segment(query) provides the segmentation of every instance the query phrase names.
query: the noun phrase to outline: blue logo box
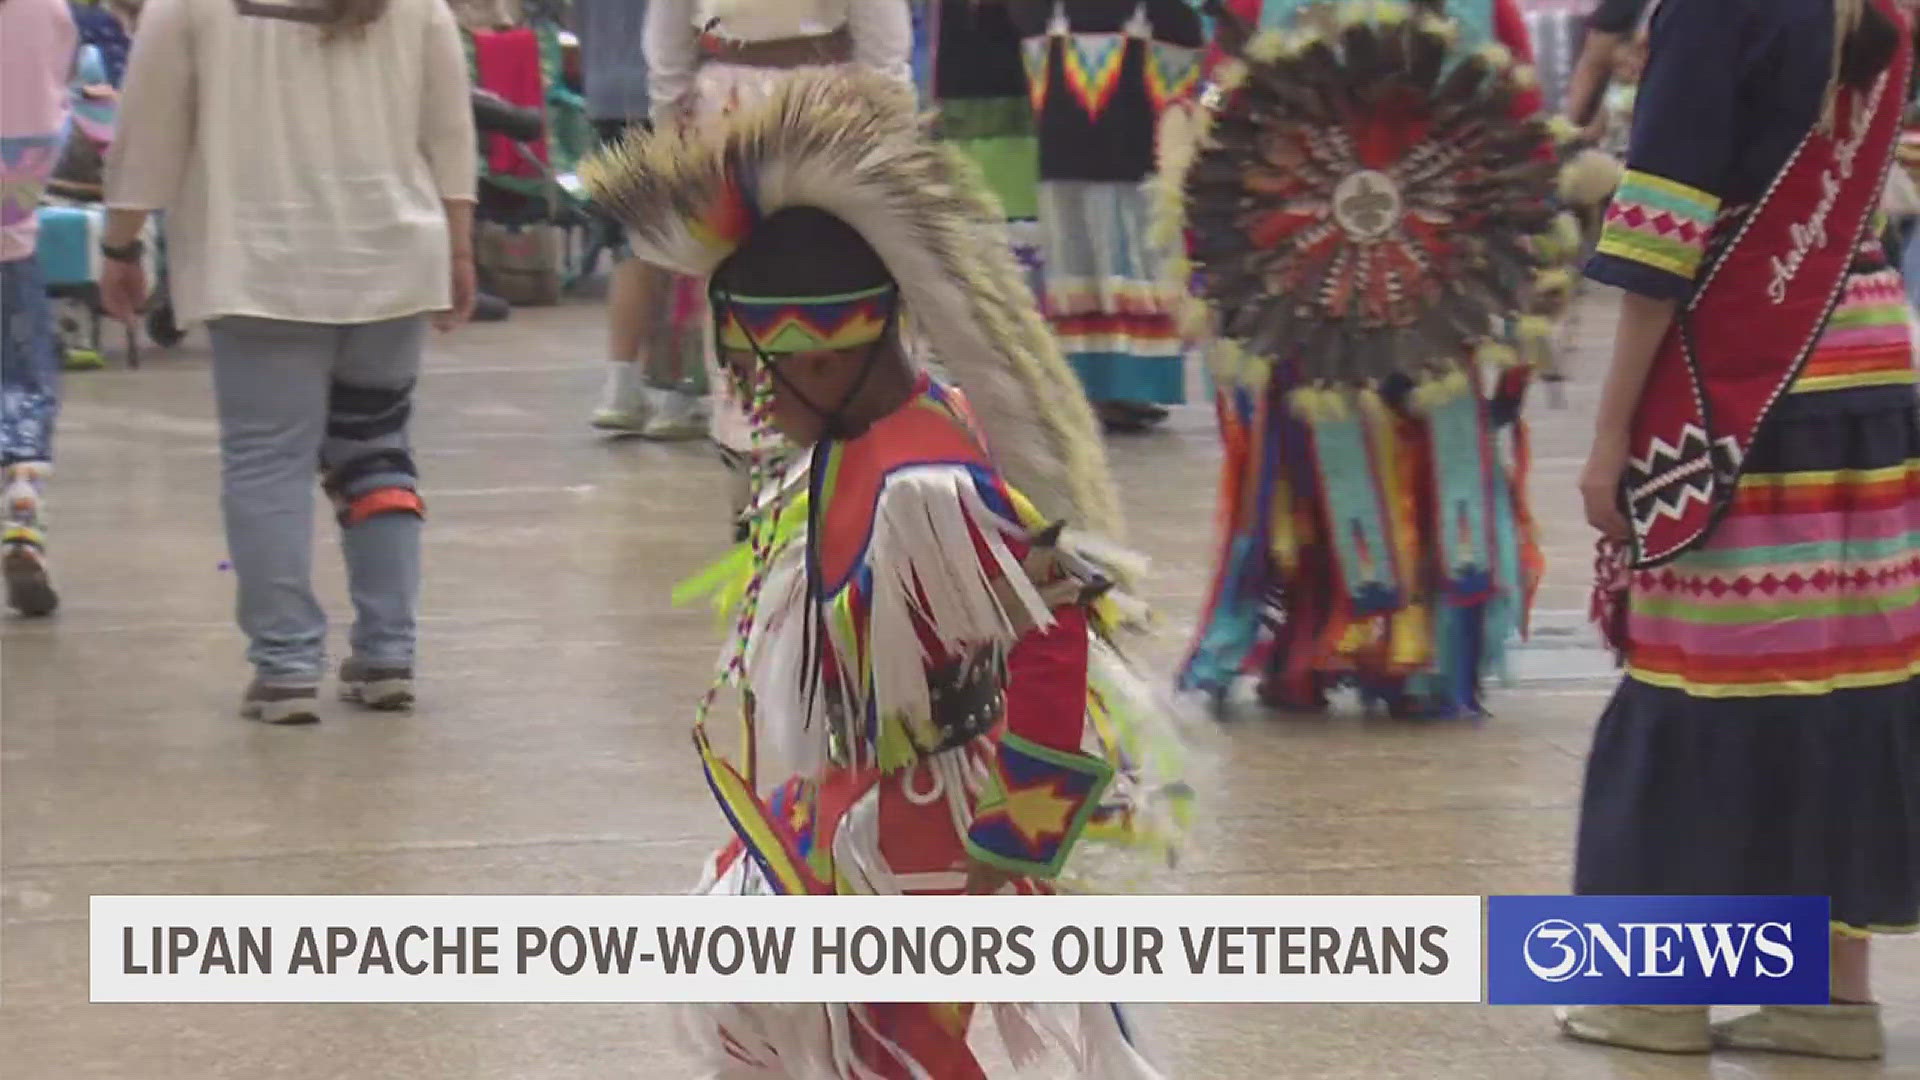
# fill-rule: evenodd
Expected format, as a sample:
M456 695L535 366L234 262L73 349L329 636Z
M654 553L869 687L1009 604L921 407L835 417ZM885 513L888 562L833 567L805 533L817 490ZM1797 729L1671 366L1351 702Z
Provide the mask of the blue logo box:
M1829 900L1825 897L1764 897L1490 896L1487 913L1487 993L1490 1004L1699 1005L1824 1004L1829 1000Z

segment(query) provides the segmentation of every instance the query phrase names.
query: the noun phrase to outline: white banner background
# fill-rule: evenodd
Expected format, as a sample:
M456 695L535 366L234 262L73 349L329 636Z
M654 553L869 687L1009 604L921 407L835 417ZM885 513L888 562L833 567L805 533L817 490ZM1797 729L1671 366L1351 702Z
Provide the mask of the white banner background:
M785 897L605 896L95 896L91 902L91 1000L98 1002L878 1002L882 1001L1051 1002L1479 1002L1482 994L1482 903L1480 897L1324 896ZM1000 975L966 967L958 974L918 973L815 973L815 934L872 925L881 929L956 926L971 944L978 926L1006 936L1016 925L1030 927L1031 973L1007 973L1020 957L1002 946ZM1353 930L1365 928L1379 960L1386 962L1380 930L1443 928L1444 971L1417 974L1434 956L1415 945L1413 974L1279 974L1281 935L1236 934L1238 974L1222 969L1219 928L1331 927L1342 936L1336 957L1344 964ZM703 946L698 973L668 973L661 954L661 934L728 927L795 931L786 974L761 973L748 961L733 975L712 972ZM410 925L427 930L493 927L495 974L406 974L398 971L397 937ZM1152 927L1161 932L1160 973L1130 963L1118 974L1099 974L1091 957L1077 974L1061 970L1053 950L1057 933L1076 927L1111 965L1123 928ZM302 927L313 927L321 961L328 959L328 927L350 927L363 948L371 927L382 927L397 971L360 974L361 950L340 960L337 974L289 973ZM574 947L536 953L521 974L521 927L537 928L549 942L563 926L622 937L634 927L632 959L626 974L598 971L590 939L578 974L565 974L555 965L574 962ZM270 931L270 971L245 974L200 973L213 927L226 927L234 964L243 958L239 927ZM193 928L202 946L173 973L161 973L168 962L154 951L154 928ZM1312 965L1312 931L1289 936L1288 964ZM1198 949L1207 928L1215 928L1202 972L1192 970L1187 945ZM432 940L415 936L406 960L433 962ZM1070 965L1079 949L1069 938L1065 961ZM734 953L730 940L719 950L724 961Z

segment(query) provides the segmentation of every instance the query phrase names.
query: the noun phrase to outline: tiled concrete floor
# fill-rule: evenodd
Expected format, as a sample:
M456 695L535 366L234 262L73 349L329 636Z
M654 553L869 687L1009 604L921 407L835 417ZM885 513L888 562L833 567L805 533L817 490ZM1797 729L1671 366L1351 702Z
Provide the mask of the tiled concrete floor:
M5 625L0 767L1 1073L7 1080L334 1080L593 1080L683 1077L654 1010L641 1007L87 1006L85 914L89 894L129 892L667 892L682 889L722 828L691 760L685 732L717 639L705 613L672 610L667 588L717 550L724 532L715 465L700 447L600 442L580 422L596 384L601 333L594 308L570 305L438 340L421 388L417 437L431 501L421 710L408 718L332 713L314 730L274 730L237 721L232 709L244 676L216 507L216 460L205 355L195 341L141 369L72 377L52 503L64 610L54 621ZM1550 566L1538 644L1518 658L1524 683L1499 696L1497 717L1475 726L1237 719L1212 740L1211 822L1179 888L1204 892L1495 892L1563 890L1584 742L1606 689L1604 658L1580 643L1590 552L1573 493L1611 306L1590 303L1564 411L1537 402L1535 496L1548 533ZM1895 1046L1887 1067L1848 1067L1744 1058L1660 1059L1561 1044L1540 1009L1186 1006L1151 1010L1163 1058L1177 1077L1459 1078L1920 1077L1920 952L1895 943L1880 964ZM1169 630L1150 653L1169 660L1206 584L1216 453L1208 411L1192 408L1162 433L1113 444L1139 546L1158 561L1151 591ZM324 595L343 601L335 544L318 522Z

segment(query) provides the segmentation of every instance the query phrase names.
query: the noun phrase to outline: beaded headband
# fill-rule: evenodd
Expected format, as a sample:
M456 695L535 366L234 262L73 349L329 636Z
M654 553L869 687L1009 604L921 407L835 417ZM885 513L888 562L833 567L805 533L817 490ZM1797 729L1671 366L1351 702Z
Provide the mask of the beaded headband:
M871 344L883 336L897 302L897 286L887 283L870 289L819 297L755 297L719 290L713 292L719 346L724 349L758 352L771 355L846 349Z

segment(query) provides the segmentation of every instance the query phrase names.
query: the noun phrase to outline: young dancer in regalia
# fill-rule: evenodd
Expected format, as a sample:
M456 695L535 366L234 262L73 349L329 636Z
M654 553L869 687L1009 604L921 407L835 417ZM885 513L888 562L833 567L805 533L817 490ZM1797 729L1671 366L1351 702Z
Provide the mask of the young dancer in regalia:
M1523 627L1540 563L1525 502L1527 440L1519 409L1551 329L1545 313L1566 291L1578 230L1551 207L1556 149L1528 69L1523 21L1507 1L1431 5L1234 3L1220 13L1220 44L1196 129L1167 155L1163 212L1186 236L1205 307L1200 322L1212 336L1223 442L1223 540L1212 594L1181 683L1223 699L1243 676L1257 679L1262 700L1275 708L1317 712L1343 683L1399 716L1478 714L1482 676L1499 669L1507 640Z
M1627 672L1596 728L1582 803L1574 888L1585 894L1815 895L1829 897L1833 932L1830 1006L1768 1008L1710 1027L1707 1008L1580 1008L1563 1015L1564 1030L1577 1038L1660 1051L1705 1051L1714 1045L1846 1058L1879 1057L1884 1040L1868 977L1868 935L1920 925L1920 760L1920 435L1902 282L1881 248L1875 212L1897 139L1912 66L1906 19L1889 0L1685 0L1657 9L1622 183L1588 274L1626 292L1582 488L1588 519L1607 539L1598 608Z
M1075 530L1112 535L1118 519L1093 416L1037 312L988 199L954 152L923 135L911 99L882 77L800 73L718 124L638 140L589 171L597 199L624 218L642 255L706 281L727 376L752 419L803 449L790 483L763 484L746 554L706 583L738 601L721 679L744 690L746 733L739 761L724 758L697 728L704 768L736 836L711 859L698 889L711 894L866 894L1045 893L1075 882L1093 850L1164 849L1182 816L1186 793L1163 771L1176 745L1152 734L1157 717L1104 638L1121 618L1117 568ZM983 1078L968 1042L976 1012L969 1004L718 1005L689 1011L685 1030L721 1077ZM1018 1062L1054 1046L1070 1062L1052 1075L1118 1080L1155 1077L1113 1006L996 1007L994 1023ZM967 392L917 369L908 357L924 353Z
M645 24L644 45L654 126L712 123L740 104L755 101L794 71L867 71L884 73L908 88L912 85L913 19L907 0L650 0ZM730 506L740 535L745 529L739 519L751 497L748 475L757 464L768 464L784 452L778 441L756 441L741 404L731 398L729 384L715 367L711 349L706 350L712 404L711 435L730 474ZM675 300L676 319L701 328L707 320L698 287L682 281Z

